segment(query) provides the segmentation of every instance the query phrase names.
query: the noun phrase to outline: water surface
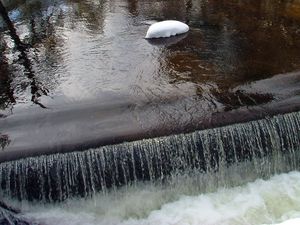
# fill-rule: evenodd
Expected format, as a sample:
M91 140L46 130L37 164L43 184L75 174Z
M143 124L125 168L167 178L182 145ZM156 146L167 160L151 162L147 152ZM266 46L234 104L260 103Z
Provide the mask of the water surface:
M299 1L206 1L202 0L174 1L170 0L158 1L134 0L97 0L79 1L67 0L46 1L33 0L24 2L14 1L4 1L9 17L15 28L11 31L2 18L0 25L0 127L1 147L21 148L38 139L39 147L45 146L92 142L105 135L116 139L122 136L125 141L130 135L137 138L185 132L204 127L198 124L209 123L215 115L236 110L248 110L247 118L255 119L255 115L268 115L270 111L285 108L281 111L294 111L299 109L300 54L300 32ZM190 27L189 34L164 41L158 40L149 42L143 38L150 24L166 19L175 19L187 23ZM238 119L239 112L218 121L215 125L238 122L245 119ZM251 107L256 107L254 113Z
M260 179L237 187L220 188L207 193L196 194L195 190L196 188L192 178L185 180L185 185L179 185L176 182L166 187L157 187L149 185L143 185L129 188L111 193L105 196L99 195L90 200L76 199L60 204L46 205L38 203L28 203L24 202L21 204L24 211L23 217L32 221L43 224L72 225L82 224L97 225L107 224L114 225L154 225L158 224L171 225L203 225L217 225L221 224L228 225L243 225L247 224L256 225L285 224L294 225L299 224L300 211L299 204L299 197L300 187L299 180L300 176L299 172L289 172L291 173L277 175L265 180ZM15 203L20 207L20 202Z
M62 108L69 104L101 99L108 95L119 96L137 103L162 102L182 98L195 104L201 104L204 111L209 113L221 110L228 110L242 106L257 105L271 101L279 96L269 90L261 90L253 92L238 87L276 75L300 70L300 57L298 53L300 49L300 17L298 13L300 3L296 1L231 1L203 1L199 0L177 1L115 0L111 1L101 0L77 1L70 0L44 1L32 0L25 3L14 1L5 2L11 19L15 26L21 42L28 45L23 52L19 50L16 41L8 31L4 22L1 22L1 77L1 96L0 107L4 115L20 111L27 107L41 108L39 103L48 108ZM144 39L145 32L151 23L166 19L175 19L188 23L191 29L187 36L176 43L153 45Z
M158 136L161 130L166 129L173 133L184 131L186 127L205 121L209 121L217 114L222 116L237 110L233 115L224 119L236 123L240 111L247 110L248 115L261 114L280 108L290 111L298 111L300 87L300 1L242 0L93 0L44 0L12 1L4 0L4 4L15 30L8 29L7 24L0 16L0 147L3 151L14 150L21 151L50 146L60 150L73 143L75 150L82 150L86 143L102 138L114 140L121 136L127 141L130 134L145 133L149 136ZM215 179L211 184L212 189L205 192L188 176L177 185L155 186L144 182L141 186L126 187L103 196L100 192L92 199L73 199L60 204L28 203L16 203L24 212L23 216L30 221L34 220L46 224L217 224L274 224L299 217L299 172L278 175L269 179L246 183L260 177L251 176L251 168L241 169L237 166L233 172L233 185L218 186ZM150 24L166 19L175 19L187 23L191 28L187 35L165 41L158 40L149 42L143 38ZM238 176L244 172L245 177ZM152 135L153 127L156 133Z

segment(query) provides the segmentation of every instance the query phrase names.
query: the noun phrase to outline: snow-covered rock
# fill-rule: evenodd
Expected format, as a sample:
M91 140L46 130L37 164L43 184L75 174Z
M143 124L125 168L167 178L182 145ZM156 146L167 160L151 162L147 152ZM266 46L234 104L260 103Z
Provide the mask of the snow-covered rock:
M185 33L189 31L189 26L186 24L179 21L171 20L167 20L165 21L159 22L152 24L149 28L145 37L146 39L155 38L170 37L176 35Z

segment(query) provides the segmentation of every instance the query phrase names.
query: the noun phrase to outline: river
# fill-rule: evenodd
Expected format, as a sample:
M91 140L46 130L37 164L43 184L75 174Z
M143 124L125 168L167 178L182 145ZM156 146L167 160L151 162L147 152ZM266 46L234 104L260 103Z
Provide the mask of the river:
M298 117L287 117L284 124L274 115L300 111L300 1L242 0L227 1L223 0L54 0L17 1L3 1L10 21L0 17L0 144L1 180L1 197L14 206L21 209L23 219L43 224L133 224L174 224L225 225L300 224L300 179L297 152L299 122ZM138 159L133 149L142 146L147 162L152 153L159 155L160 142L153 138L171 135L162 148L169 142L178 145L175 152L188 161L174 166L184 167L195 160L185 157L186 149L190 150L195 136L171 136L211 128L217 129L202 132L207 136L201 139L201 145L208 146L207 152L214 151L226 155L225 160L204 155L206 165L212 163L218 170L211 173L185 172L172 175L162 183L144 180L117 187L82 198L73 197L62 202L32 201L12 199L5 193L16 190L30 190L20 181L28 175L31 167L42 168L41 174L53 175L47 166L56 167L56 162L65 159L69 166L61 171L83 171L81 159L92 153L98 156L106 149L113 149L113 158L116 150L129 146L127 150L132 159ZM147 41L144 37L149 26L155 22L174 18L190 25L190 31L185 35L165 40ZM264 151L289 153L273 161L263 161ZM224 130L235 133L235 137L223 136L223 125L237 124ZM37 186L47 180L53 180L39 176ZM142 174L147 170L151 179L150 169L141 164ZM125 164L118 164L123 166L114 166L117 173L123 169ZM130 178L133 163L127 167ZM219 162L226 162L224 168L219 169ZM238 124L251 121L259 125ZM232 153L233 149L242 149L246 151ZM219 141L211 142L214 133ZM158 168L160 161L150 162ZM124 172L124 180L115 182L128 183ZM245 161L242 153L248 154ZM75 158L74 166L69 163ZM247 132L253 135L247 139ZM151 146L159 146L154 151ZM231 145L237 142L239 146ZM96 150L84 151L91 148Z

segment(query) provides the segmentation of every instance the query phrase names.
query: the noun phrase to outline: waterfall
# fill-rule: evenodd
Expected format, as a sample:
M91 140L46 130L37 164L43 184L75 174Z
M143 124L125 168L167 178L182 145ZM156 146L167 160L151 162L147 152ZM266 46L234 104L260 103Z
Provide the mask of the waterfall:
M246 162L252 165L251 169L260 176L293 170L299 168L300 128L300 112L279 115L265 119L188 133L142 140L114 145L110 145L78 152L38 156L0 163L0 196L7 196L23 200L60 201L76 196L88 197L99 191L105 192L125 185L133 185L139 181L145 181L163 183L167 181L171 175L189 173L214 174Z

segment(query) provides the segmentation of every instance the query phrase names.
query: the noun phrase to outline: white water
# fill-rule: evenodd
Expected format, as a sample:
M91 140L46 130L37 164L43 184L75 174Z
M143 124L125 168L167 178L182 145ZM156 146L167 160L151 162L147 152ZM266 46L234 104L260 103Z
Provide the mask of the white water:
M292 225L300 224L300 172L292 172L274 176L267 180L258 180L236 187L220 188L213 192L200 194L200 192L179 196L175 193L180 193L182 188L193 184L189 181L181 187L177 185L165 187L156 187L146 184L115 191L106 195L100 195L88 200L70 200L62 204L39 204L33 205L22 202L22 207L26 212L24 216L29 219L38 221L42 224L69 225L95 224L102 225L115 225L119 224L126 225L138 225L142 224L149 225L189 225L248 225L269 224ZM190 187L191 191L195 187Z

